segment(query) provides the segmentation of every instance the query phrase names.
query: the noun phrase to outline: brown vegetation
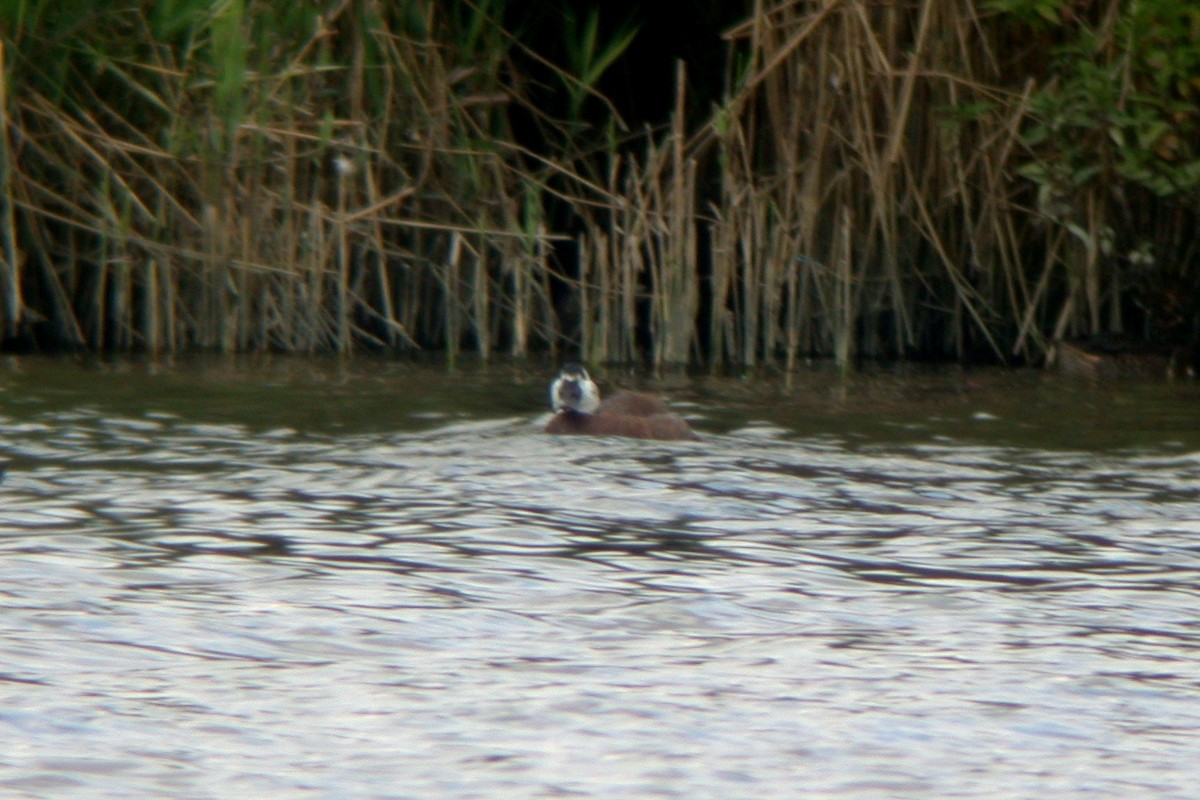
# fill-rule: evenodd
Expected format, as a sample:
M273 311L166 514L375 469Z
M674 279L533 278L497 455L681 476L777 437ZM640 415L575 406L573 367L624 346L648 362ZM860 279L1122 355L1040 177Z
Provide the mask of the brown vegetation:
M41 72L37 58L62 44L49 31L8 29L0 149L0 321L7 341L104 349L346 351L364 347L514 354L568 349L590 360L794 365L801 358L968 356L1040 361L1056 337L1129 327L1130 308L1142 303L1136 325L1154 326L1151 292L1139 292L1135 255L1156 266L1148 282L1176 302L1195 278L1195 209L1121 180L1066 182L1044 170L1054 156L1030 136L1046 49L1022 46L1019 25L972 2L828 0L755 4L747 20L726 33L731 63L726 96L699 130L685 128L688 76L680 65L676 108L667 130L621 135L619 119L583 138L580 120L552 120L533 99L511 56L534 57L489 18L489 5L413 3L403 12L369 0L337 4L324 16L265 20L235 2L216 5L186 37L146 12L103 19L135 42L128 51ZM540 131L536 148L512 130L516 111ZM1164 213L1121 216L1139 201ZM1194 313L1190 298L1178 313L1186 329ZM576 80L576 99L592 90Z

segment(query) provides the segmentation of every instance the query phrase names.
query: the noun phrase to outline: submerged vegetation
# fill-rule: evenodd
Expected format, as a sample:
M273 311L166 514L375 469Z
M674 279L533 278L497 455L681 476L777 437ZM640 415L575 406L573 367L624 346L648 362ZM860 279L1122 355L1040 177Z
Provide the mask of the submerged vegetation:
M951 357L1039 363L1057 338L1119 332L1178 346L1200 339L1200 12L1187 0L1087 3L1070 0L911 1L747 0L739 19L713 32L724 70L681 60L661 75L627 69L646 21L601 4L580 14L541 13L499 0L266 4L227 0L134 3L15 0L1 3L0 334L6 347L82 347L99 350L348 351L357 349L524 354L565 351L589 361L791 365L803 357ZM618 79L627 93L673 97L652 119L631 115L611 89Z

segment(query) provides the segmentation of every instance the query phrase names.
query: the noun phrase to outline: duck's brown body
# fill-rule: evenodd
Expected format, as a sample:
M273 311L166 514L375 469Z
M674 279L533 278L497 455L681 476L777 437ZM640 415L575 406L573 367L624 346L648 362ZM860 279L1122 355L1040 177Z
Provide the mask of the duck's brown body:
M653 401L663 410L657 413L638 414L613 410L607 400L596 413L590 414L569 410L561 410L553 416L545 428L546 432L553 434L604 435L660 440L694 440L699 439L684 419L667 411L664 404L656 399L647 397L645 401ZM618 410L623 403L633 402L624 399L621 403L613 403ZM618 401L623 396L617 395L611 400Z
M544 430L551 434L601 435L660 440L694 440L698 438L686 421L671 412L665 403L658 397L634 392L621 392L601 402L598 389L582 367L576 364L567 364L551 386L551 406L556 411Z

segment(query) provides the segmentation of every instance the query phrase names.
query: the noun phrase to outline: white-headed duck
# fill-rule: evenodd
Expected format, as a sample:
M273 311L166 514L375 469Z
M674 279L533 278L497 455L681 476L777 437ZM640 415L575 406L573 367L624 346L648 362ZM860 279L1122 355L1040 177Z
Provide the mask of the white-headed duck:
M553 434L603 435L662 440L694 440L699 439L684 419L672 413L660 398L646 394L622 391L601 402L599 389L582 366L571 363L565 365L550 387L550 400L554 415L546 426L546 432Z

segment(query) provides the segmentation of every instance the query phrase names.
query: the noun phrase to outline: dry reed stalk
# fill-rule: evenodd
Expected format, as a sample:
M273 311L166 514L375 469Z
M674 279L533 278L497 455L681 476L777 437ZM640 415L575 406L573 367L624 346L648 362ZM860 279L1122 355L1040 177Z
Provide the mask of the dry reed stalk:
M460 269L463 251L463 237L456 232L451 236L442 277L443 299L442 304L445 328L445 350L449 364L453 366L457 363L462 334L459 303Z
M681 59L677 62L674 125L671 135L670 177L670 204L665 222L668 226L667 260L659 266L665 272L666 296L662 309L661 324L664 335L655 359L656 364L684 364L688 362L693 342L699 295L696 261L697 232L696 227L696 162L685 154L686 76L685 64Z
M578 280L575 289L579 307L579 348L580 358L585 362L592 362L596 341L592 331L595 319L594 298L596 293L591 284L593 255L590 242L581 234L575 238L574 246L577 254Z
M721 362L725 354L733 351L736 346L734 340L736 335L733 314L730 304L737 268L735 216L739 210L740 198L728 196L724 204L715 206L710 211L712 222L710 228L710 275L711 299L708 324L708 350L715 362Z
M335 346L338 351L344 353L351 349L350 326L350 303L351 237L347 220L349 183L351 166L349 160L342 157L335 157L334 161L336 210L333 222L334 232L334 257L333 262L336 273L336 288L334 300L334 312L336 319L336 329Z
M388 111L373 119L366 113L366 83L381 72L364 69L366 34L352 42L345 119L334 118L325 133L309 98L322 96L327 70L295 61L288 71L245 86L260 103L258 116L228 131L225 154L189 151L209 133L175 126L169 151L112 108L83 122L26 91L15 103L18 114L4 130L30 144L42 141L32 126L57 132L57 152L44 147L41 162L74 181L70 192L61 192L58 180L28 173L6 188L10 199L19 191L33 192L37 199L8 205L9 213L24 212L35 237L60 224L81 247L76 258L39 261L51 311L65 335L87 317L87 341L94 346L221 349L349 350L357 342L390 347L455 346L469 334L484 357L492 351L497 308L512 312L513 349L519 353L558 337L554 323L532 317L548 308L546 232L539 223L527 230L498 208L519 205L532 180L513 159L463 146L463 131L486 141L489 109L504 98L457 92L453 67L444 63L435 41L379 37L390 61L383 66L392 90L384 96L406 98L415 114L398 120ZM164 106L188 109L194 85L184 68L173 65L145 65L160 84L143 86L144 94L172 97ZM297 60L331 42L332 28L324 27L298 50ZM0 278L0 287L21 286L19 267L11 256ZM523 252L511 260L512 247L491 242L495 236L523 239ZM366 168L322 170L343 155ZM21 307L20 295L0 294L0 310ZM437 256L452 249L461 256L448 267ZM293 90L307 81L320 91L308 96ZM118 223L118 207L134 210L127 223ZM356 144L338 134L357 125ZM4 325L16 326L19 316L5 310ZM403 147L393 147L397 130L406 128ZM427 302L438 286L444 293L439 303ZM135 84L139 66L124 75ZM85 178L77 164L102 180ZM93 235L105 245L83 244ZM333 26L340 9L324 19ZM93 191L107 182L109 193Z
M141 339L147 351L153 355L160 354L162 347L160 314L161 306L159 297L160 287L158 265L154 259L148 259L142 265L142 276L143 291L146 297L141 304L140 309L141 314L139 328Z
M853 273L851 236L852 224L851 214L849 208L843 208L838 224L838 245L833 262L836 284L835 322L833 331L834 345L834 363L844 372L851 368L855 348L854 277Z
M728 33L731 39L745 38L753 67L727 104L722 124L739 135L718 135L724 164L752 164L752 168L724 170L726 207L716 214L713 331L725 304L732 303L743 322L739 361L752 362L756 345L768 359L782 340L785 362L792 364L801 350L830 352L842 363L854 348L863 355L902 354L917 343L918 326L947 298L964 309L972 329L1002 358L994 323L999 308L1021 297L1023 233L1013 202L1009 162L1028 93L1018 98L975 76L975 69L995 75L995 62L979 56L977 19L970 7L925 1L908 8L845 0L834 3L785 3L769 9L758 3L753 21ZM916 124L932 118L939 102L946 108L998 100L1009 110L999 136L987 133L974 138L950 138L947 129ZM730 207L770 209L775 216L738 230L734 249L728 243ZM719 286L732 271L742 275L740 296L724 295ZM773 146L772 168L756 145L762 140ZM984 202L974 203L981 181L992 188ZM857 348L852 347L854 329L864 332ZM966 65L960 72L941 69L944 64ZM963 231L988 231L988 235L967 237ZM790 260L781 260L789 248L798 248ZM731 264L724 253L737 252L738 261ZM890 344L879 336L890 329ZM983 144L984 153L967 150Z
M525 356L528 352L530 336L530 312L532 288L531 267L527 253L515 253L509 268L511 274L512 312L511 326L512 330L512 341L509 354L516 357Z
M601 271L611 271L615 277L615 283L606 294L611 303L610 319L615 328L607 358L613 361L624 362L634 360L638 349L637 334L638 318L637 303L639 280L645 269L640 247L640 233L643 223L638 217L646 210L645 198L639 196L638 184L634 177L635 166L632 159L624 160L615 157L608 173L609 193L614 205L608 210L608 248L601 266ZM622 167L627 164L627 174L623 174Z
M484 361L491 355L492 347L491 316L491 294L489 272L489 255L491 251L486 247L480 247L474 258L474 270L472 278L473 322L477 353Z
M388 248L385 227L379 219L378 213L371 211L365 219L369 231L367 249L377 287L378 308L376 309L379 321L384 328L385 343L387 347L395 349L402 343L413 347L417 346L396 317L392 276L386 265ZM355 169L361 171L366 208L383 210L411 194L411 187L389 197L382 199L375 171L368 169ZM360 151L369 150L365 145L360 145ZM370 303L364 303L369 309Z
M619 313L619 292L615 291L612 280L617 271L609 267L612 243L610 237L603 230L592 227L590 223L588 231L579 237L580 267L578 291L580 300L580 355L586 362L598 362L612 359L619 350L613 341L615 319Z
M831 356L844 367L857 357L902 356L915 347L1037 359L1052 336L1121 326L1124 288L1107 251L1116 221L1110 198L1094 187L1073 197L1071 211L1057 216L1013 177L1034 85L1008 86L1003 50L972 3L917 0L907 5L867 0L757 0L751 19L726 34L744 70L730 76L728 95L708 126L690 137L684 127L687 74L679 64L675 107L665 131L647 133L642 152L612 141L599 154L565 146L537 154L511 143L504 106L520 103L555 142L570 138L501 74L503 59L460 59L438 36L451 12L429 1L410 9L421 24L382 29L354 3L340 4L294 43L286 70L257 69L244 29L222 28L229 52L249 61L240 75L163 48L151 49L146 64L114 64L113 75L147 104L115 105L98 90L83 89L75 111L6 74L1 95L0 329L9 336L40 314L62 339L100 348L350 350L356 347L444 349L453 361L471 339L480 355L556 350L564 339L551 305L550 282L577 295L579 352L586 360L685 362L704 349L712 363L795 363L806 355ZM570 208L579 263L551 266L549 207ZM161 130L144 130L148 118L171 113Z
M9 100L7 90L9 80L4 68L7 62L4 42L0 40L0 197L3 201L3 217L0 221L3 229L0 233L0 250L3 254L2 270L0 274L0 328L8 338L14 336L22 323L23 300L22 293L21 257L18 251L14 197L12 181L15 167L9 120Z
M741 345L740 361L747 366L754 366L757 362L763 280L762 274L765 257L765 241L770 220L769 209L764 208L760 201L746 208L750 215L743 227L738 241L742 260L740 272L740 315L742 320L740 341Z

